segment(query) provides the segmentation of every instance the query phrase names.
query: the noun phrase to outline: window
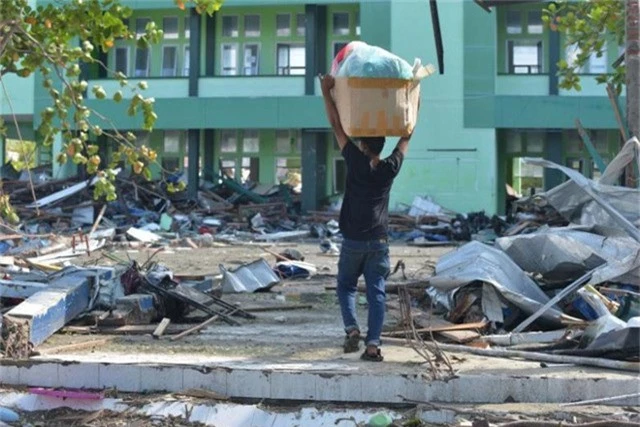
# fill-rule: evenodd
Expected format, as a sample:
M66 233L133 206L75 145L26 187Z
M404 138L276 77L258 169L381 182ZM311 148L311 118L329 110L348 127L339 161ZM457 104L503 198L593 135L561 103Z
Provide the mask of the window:
M304 45L277 44L277 75L305 75L306 50Z
M254 182L259 182L259 158L255 157L242 157L241 183Z
M149 77L149 65L150 61L149 59L150 53L150 49L141 49L136 49L136 53L135 68L134 77Z
M137 18L136 21L136 35L139 37L145 34L147 24L152 21L148 18Z
M243 136L243 152L248 153L258 153L260 148L259 139L259 134L258 130L245 130Z
M188 16L187 15L184 19L184 37L187 39L191 38L190 37L190 17Z
M544 185L544 168L539 166L526 163L522 157L513 158L512 168L513 172L512 179L513 187L516 192L523 195L530 195L543 191Z
M508 44L508 56L509 66L508 70L510 74L538 74L542 72L542 41L534 40L535 41L521 40L512 40L507 42Z
M508 10L506 14L507 34L522 34L521 16L521 12L513 10Z
M221 171L222 175L232 179L235 179L235 174L236 164L235 160L226 160L226 159L221 161Z
M506 149L507 153L519 153L523 151L522 142L522 137L520 132L514 131L506 131Z
M280 184L285 183L291 185L298 193L301 189L301 162L300 158L284 158L280 157L276 159L276 170L275 183Z
M238 71L237 69L238 65L237 63L238 57L238 48L237 44L224 44L222 47L222 75L228 76L233 75L237 75Z
M277 14L276 17L276 35L279 36L286 37L291 35L291 15L287 14Z
M358 12L357 10L355 17L356 27L356 35L359 36L361 35L360 15L360 14L359 10Z
M595 74L607 73L607 53L605 49L599 58L596 53L591 54L591 55L587 61L579 71L580 73ZM575 44L566 47L566 59L569 66L573 66L577 60L581 52L580 48Z
M221 131L221 153L235 153L237 150L237 135L235 131Z
M189 76L190 70L190 50L189 46L185 46L184 48L183 67L183 71L182 75L186 77Z
M333 14L333 20L332 18L333 26L333 35L342 36L347 36L350 34L349 21L349 13L345 12L339 12Z
M164 131L164 153L178 153L180 150L180 131Z
M120 72L126 75L129 73L129 68L128 64L129 60L129 51L128 47L117 47L115 50L115 71Z
M222 16L222 37L239 37L238 22L238 16Z
M300 13L296 15L296 32L297 36L301 36L301 37L305 36L306 30L306 14L302 13Z
M164 46L163 49L162 76L165 77L173 77L177 75L177 46Z
M543 32L542 12L539 10L535 11L529 11L527 15L527 32L530 34L542 34Z
M178 39L178 17L164 17L163 20L163 30L165 39Z
M246 37L260 37L260 15L244 15L244 32Z
M258 75L259 63L259 46L256 44L244 44L244 62L243 75Z
M526 148L528 153L544 153L545 138L546 140L546 133L542 131L531 131L526 134L527 139Z
M290 153L292 149L292 139L290 133L290 131L286 130L276 130L276 153Z
M333 57L335 58L340 51L346 46L347 46L348 42L335 42L333 46Z

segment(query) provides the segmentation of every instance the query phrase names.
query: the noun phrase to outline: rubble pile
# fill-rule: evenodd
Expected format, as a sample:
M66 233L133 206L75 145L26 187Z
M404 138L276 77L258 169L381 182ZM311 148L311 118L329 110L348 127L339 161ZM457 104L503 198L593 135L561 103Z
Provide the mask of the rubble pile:
M548 161L529 160L542 166L559 169L569 176L570 180L526 202L547 209L552 209L563 216L568 225L556 227L543 225L525 234L496 236L491 241L473 241L441 257L436 266L434 276L426 278L429 303L452 326L443 328L455 342L475 342L479 346L504 345L561 355L600 357L638 361L640 350L640 189L617 186L618 180L631 160L639 161L640 143L634 137L609 165L596 183L576 172ZM424 323L424 316L416 316L415 327L427 327L428 332L433 332L433 322ZM529 218L517 228L527 228L533 219Z

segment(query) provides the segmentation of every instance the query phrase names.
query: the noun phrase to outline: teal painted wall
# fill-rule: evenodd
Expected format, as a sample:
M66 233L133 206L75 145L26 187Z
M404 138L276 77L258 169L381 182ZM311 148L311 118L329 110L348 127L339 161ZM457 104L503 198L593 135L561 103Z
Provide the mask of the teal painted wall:
M495 212L497 207L495 184L496 178L496 152L495 133L493 129L464 129L464 68L465 60L463 22L465 4L476 5L462 0L439 2L439 10L445 54L445 74L431 76L422 83L422 104L419 121L410 145L409 152L392 192L391 203L392 208L398 203L411 203L415 195L429 195L445 207L463 212L484 209L489 212ZM391 48L394 53L412 62L414 57L420 57L424 63L436 63L436 56L428 3L414 0L399 0L391 3ZM420 24L411 25L412 21Z

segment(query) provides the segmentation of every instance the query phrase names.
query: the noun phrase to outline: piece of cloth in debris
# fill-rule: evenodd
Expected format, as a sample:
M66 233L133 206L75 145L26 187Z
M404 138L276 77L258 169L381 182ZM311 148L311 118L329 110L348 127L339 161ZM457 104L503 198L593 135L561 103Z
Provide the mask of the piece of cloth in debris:
M545 279L554 280L572 280L597 267L607 262L614 262L625 258L640 250L640 244L628 237L607 237L570 228L551 228L545 227L534 233L500 238L496 240L496 247L502 250L523 270L530 273L540 273ZM625 283L634 283L640 284L640 264L629 271L620 271L619 276L612 279Z
M438 290L451 292L474 281L480 281L490 284L508 301L512 303L526 313L531 314L535 312L548 302L549 298L530 277L502 251L475 241L467 244L455 251L448 253L441 257L436 266L436 275L429 279L430 285ZM552 307L542 315L543 319L558 324L562 313L556 308ZM442 296L436 296L439 300Z

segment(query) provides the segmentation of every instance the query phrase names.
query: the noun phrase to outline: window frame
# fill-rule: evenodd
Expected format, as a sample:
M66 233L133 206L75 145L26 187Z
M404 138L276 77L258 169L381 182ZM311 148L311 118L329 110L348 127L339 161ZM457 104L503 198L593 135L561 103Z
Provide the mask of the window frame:
M277 42L275 46L276 52L276 76L304 76L306 73L306 50L305 53L305 62L304 67L291 67L291 47L302 47L303 49L307 49L304 43L302 43L291 41L283 41L281 42ZM287 46L289 50L287 65L286 67L279 65L280 56L279 55L279 51L281 46ZM293 69L298 70L302 70L302 74L292 74L291 71ZM282 74L280 71L283 70Z
M130 53L130 48L129 44L124 46L117 46L115 47L113 56L114 60L114 69L117 73L119 71L117 68L117 61L118 59L117 54L119 49L124 49L126 52L125 58L126 60L126 72L122 73L129 77L131 69L130 58L131 51Z
M261 43L254 41L244 42L242 45L242 71L241 76L250 76L248 77L255 76L253 77L260 75L260 65L261 47ZM255 69L255 74L246 74L247 67L245 63L246 56L245 55L245 50L247 46L257 46L256 60Z
M284 13L276 13L275 18L275 36L276 38L283 37L289 37L293 36L293 24L292 13L288 12ZM286 16L288 19L288 25L287 30L289 31L285 34L279 34L280 29L278 27L278 18L282 16ZM297 28L296 26L296 30L297 32Z
M236 39L240 38L241 31L240 30L240 15L234 14L225 14L220 17L221 34L221 38ZM237 34L235 35L225 35L224 30L225 30L224 25L224 19L227 18L231 18L229 19L235 18L236 20L236 28Z
M242 24L243 30L243 37L246 38L260 38L262 35L262 15L259 13L250 13L248 14L243 14L243 26ZM257 21L258 25L257 34L248 34L247 31L247 18L249 17L257 17Z
M351 11L337 10L336 11L332 11L330 16L331 22L331 31L330 33L331 37L348 37L352 35L351 22ZM335 20L335 16L341 14L347 16L347 22L346 33L336 33Z
M239 72L239 50L241 43L237 42L225 42L220 44L220 75L228 77L231 76L236 76L240 75ZM234 68L236 72L233 74L225 74L224 59L225 46L235 46L236 50L236 67Z
M144 35L146 30L146 24L145 25L142 33L138 33L138 21L141 20L145 20L148 22L146 23L151 22L153 21L152 18L143 16L140 16L135 18L135 28L136 40L142 35Z
M163 16L162 21L163 39L168 40L176 40L180 39L180 21L178 16L173 15L171 16ZM176 21L176 29L175 36L168 37L166 32L165 29L165 21L168 19L175 19Z
M544 57L544 41L541 39L527 39L520 38L516 39L507 39L505 42L506 47L505 51L506 55L505 57L506 63L507 74L512 75L544 75L545 64ZM517 65L513 63L513 53L510 44L521 42L519 43L527 42L535 42L538 49L539 64L529 64ZM525 73L514 72L516 67L528 67L529 72ZM538 72L531 72L531 67L535 66L538 68Z
M179 45L175 44L163 44L162 47L161 68L160 72L160 76L164 78L179 77L178 70ZM164 75L165 69L165 64L164 62L166 54L165 50L168 48L172 48L175 52L174 56L173 73L172 75Z
M151 76L151 61L152 49L149 47L142 49L136 47L135 52L135 56L133 66L133 78L147 78ZM147 52L147 61L146 74L144 75L138 75L137 72L138 71L137 66L137 52L142 50L146 50Z
M188 43L183 46L182 54L183 56L182 67L182 77L188 77L190 74L190 46Z

